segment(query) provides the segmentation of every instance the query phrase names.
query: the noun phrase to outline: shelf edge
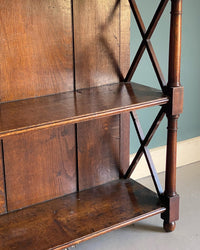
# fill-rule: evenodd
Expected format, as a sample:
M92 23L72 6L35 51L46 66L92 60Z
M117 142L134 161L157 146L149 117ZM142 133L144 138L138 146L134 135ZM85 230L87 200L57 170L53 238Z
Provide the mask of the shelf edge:
M60 120L38 124L35 125L22 128L10 130L5 132L0 132L0 139L2 139L8 136L20 134L36 130L45 129L53 127L78 123L91 120L93 119L97 119L114 115L120 114L124 112L129 112L135 110L156 106L160 106L168 103L169 99L167 96L157 100L146 102L148 103L139 104L131 106L124 106L123 108L119 108L111 109L107 111L101 111L87 115L83 115L77 116L73 119L74 118L71 118Z
M53 248L48 249L50 250L63 250L68 247L79 244L90 239L91 239L115 230L128 226L139 221L150 217L155 215L163 213L167 209L164 207L160 207L160 208L150 212L149 213L138 216L131 219L107 228L93 233L82 237L80 238L67 243Z

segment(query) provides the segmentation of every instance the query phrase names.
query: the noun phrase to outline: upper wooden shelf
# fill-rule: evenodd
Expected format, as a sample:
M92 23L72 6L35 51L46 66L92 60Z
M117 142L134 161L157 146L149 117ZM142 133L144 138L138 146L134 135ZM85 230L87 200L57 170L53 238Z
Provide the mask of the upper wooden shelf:
M159 90L135 83L116 83L114 84L106 85L58 94L53 95L10 102L0 104L0 137L6 136L40 128L55 126L59 125L76 123L93 119L121 113L122 112L158 105L162 105L167 103L169 99Z

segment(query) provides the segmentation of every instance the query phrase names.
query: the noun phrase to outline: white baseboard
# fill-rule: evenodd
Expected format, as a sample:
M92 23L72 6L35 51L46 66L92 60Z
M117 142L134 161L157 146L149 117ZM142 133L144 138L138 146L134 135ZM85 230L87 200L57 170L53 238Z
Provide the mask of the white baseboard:
M195 162L200 161L200 137L197 137L183 141L178 142L177 147L177 167L178 167L189 164ZM166 146L161 146L163 147L154 148L150 150L151 155L156 169L158 173L161 172L165 171L166 151ZM135 179L138 179L144 177L151 175L150 174L145 158L143 156L138 164L131 177ZM130 157L131 162L134 156L134 155L133 153Z

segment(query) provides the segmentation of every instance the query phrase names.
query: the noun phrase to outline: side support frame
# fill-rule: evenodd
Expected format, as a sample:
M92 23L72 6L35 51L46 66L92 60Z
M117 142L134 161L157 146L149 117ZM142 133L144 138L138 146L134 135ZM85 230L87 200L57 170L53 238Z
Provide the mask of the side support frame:
M168 83L166 89L167 94L170 96L170 102L168 106L166 115L168 120L167 150L166 163L166 168L165 191L163 197L163 201L166 207L166 211L160 216L164 219L164 229L168 232L172 232L175 228L175 221L179 219L179 196L176 192L176 162L177 140L177 123L179 116L182 112L183 106L183 88L180 84L180 69L181 47L181 37L182 15L182 0L171 0L171 13L170 36L169 59L169 64Z

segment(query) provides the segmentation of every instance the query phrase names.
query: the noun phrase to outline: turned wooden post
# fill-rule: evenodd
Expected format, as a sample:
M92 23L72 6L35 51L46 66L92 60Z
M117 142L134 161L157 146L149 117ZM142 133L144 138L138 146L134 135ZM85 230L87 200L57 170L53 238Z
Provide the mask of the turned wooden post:
M181 34L182 12L182 0L172 0L171 13L170 39L169 58L169 72L168 77L167 92L170 97L170 102L168 106L167 112L168 124L167 151L166 166L166 178L165 183L164 202L167 209L165 213L162 214L162 218L164 219L164 229L168 232L172 232L175 228L175 222L179 217L179 197L176 191L176 162L177 140L177 123L180 113L182 113L183 103L183 88L180 84L180 69L181 47Z

